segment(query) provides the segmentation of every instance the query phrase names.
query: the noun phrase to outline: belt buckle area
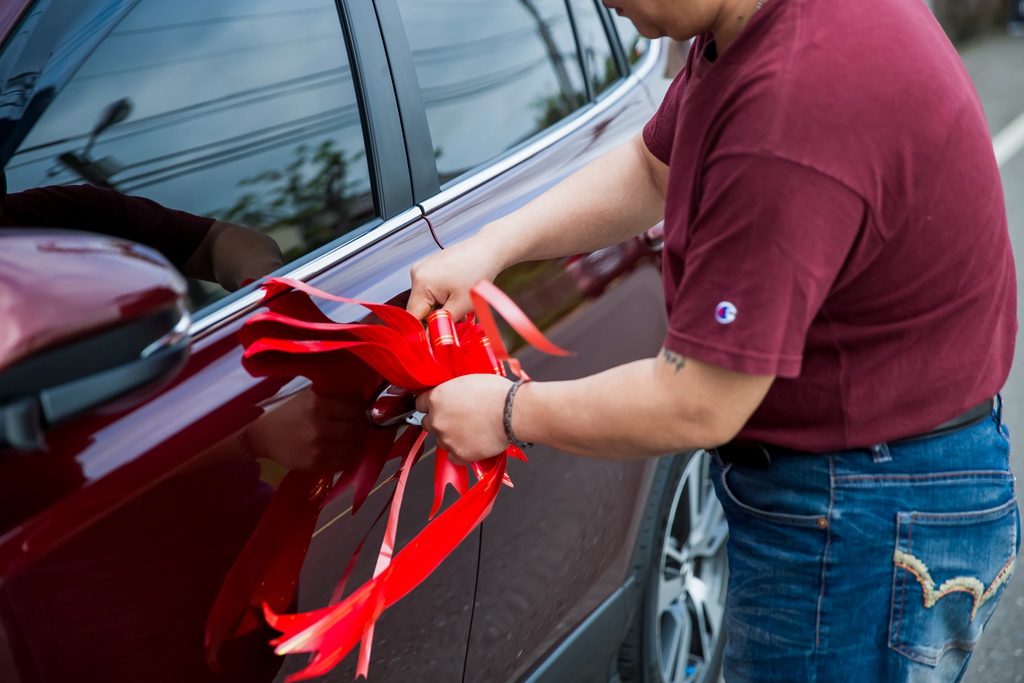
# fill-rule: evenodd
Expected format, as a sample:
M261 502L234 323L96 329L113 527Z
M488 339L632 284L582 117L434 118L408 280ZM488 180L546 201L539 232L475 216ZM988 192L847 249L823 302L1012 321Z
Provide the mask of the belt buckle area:
M771 464L771 457L765 446L760 442L744 440L736 440L720 446L716 449L722 462L739 467L762 470L768 470Z

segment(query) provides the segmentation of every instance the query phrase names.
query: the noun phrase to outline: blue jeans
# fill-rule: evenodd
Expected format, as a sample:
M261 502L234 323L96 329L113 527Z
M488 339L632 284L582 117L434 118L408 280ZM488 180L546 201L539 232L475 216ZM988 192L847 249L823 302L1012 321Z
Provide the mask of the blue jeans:
M1013 571L1020 542L1020 521L1009 464L1009 438L997 407L991 419L951 434L908 443L814 455L774 453L768 470L749 469L713 459L711 475L729 525L728 555L730 566L726 612L725 681L732 682L958 681Z

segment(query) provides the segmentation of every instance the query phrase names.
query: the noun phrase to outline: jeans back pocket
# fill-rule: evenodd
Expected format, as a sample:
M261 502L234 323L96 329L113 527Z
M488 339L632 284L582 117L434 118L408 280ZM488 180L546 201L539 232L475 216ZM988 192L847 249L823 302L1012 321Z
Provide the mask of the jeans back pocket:
M893 556L892 607L889 640L892 649L921 664L936 667L944 655L954 649L961 654L950 665L956 668L975 646L1015 566L1017 542L1018 514L1016 500L1012 499L995 508L973 512L937 514L914 512L898 513L897 541Z

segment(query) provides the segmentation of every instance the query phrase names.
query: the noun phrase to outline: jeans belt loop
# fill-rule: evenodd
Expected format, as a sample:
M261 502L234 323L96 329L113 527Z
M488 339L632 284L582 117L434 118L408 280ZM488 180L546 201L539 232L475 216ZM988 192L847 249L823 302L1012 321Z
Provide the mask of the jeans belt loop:
M871 448L872 460L875 463L883 463L890 462L892 458L889 448L888 443L882 443Z

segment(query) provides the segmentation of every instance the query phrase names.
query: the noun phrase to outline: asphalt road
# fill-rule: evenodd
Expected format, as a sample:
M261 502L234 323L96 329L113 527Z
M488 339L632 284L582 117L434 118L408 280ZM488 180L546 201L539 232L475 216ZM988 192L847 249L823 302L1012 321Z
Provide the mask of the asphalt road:
M960 53L977 88L987 115L1001 169L1009 219L1009 228L1017 263L1018 295L1018 318L1024 322L1024 179L1024 39L994 35L959 46ZM964 679L965 683L1024 683L1024 571L1018 565L1017 574L1007 586L998 608L988 625ZM1005 401L1004 418L1010 430L1014 447L1011 457L1012 467L1018 478L1017 499L1023 506L1024 468L1024 335L1019 330L1015 359L1008 382L1002 393Z

